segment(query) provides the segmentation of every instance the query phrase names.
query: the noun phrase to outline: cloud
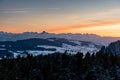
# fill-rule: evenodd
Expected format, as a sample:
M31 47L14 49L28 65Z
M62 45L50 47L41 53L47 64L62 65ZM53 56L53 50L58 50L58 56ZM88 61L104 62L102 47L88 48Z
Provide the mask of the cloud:
M73 20L77 20L81 18L82 17L75 15L77 16L70 16L69 19Z
M89 23L79 24L71 26L70 26L59 28L48 30L51 32L60 32L68 30L79 29L89 28L98 27L102 27L111 25L115 25L120 24L120 21L102 21L96 20L96 21Z
M28 11L21 10L18 10L14 11L4 11L1 13L27 13Z
M0 12L3 13L27 13L33 8L14 8L10 9L0 9Z
M120 12L120 8L113 8L109 9L105 11L97 12L92 15L94 17L105 19L113 19L115 18L118 19L116 18L120 19L120 14L119 16Z
M61 8L46 8L49 10L59 10Z

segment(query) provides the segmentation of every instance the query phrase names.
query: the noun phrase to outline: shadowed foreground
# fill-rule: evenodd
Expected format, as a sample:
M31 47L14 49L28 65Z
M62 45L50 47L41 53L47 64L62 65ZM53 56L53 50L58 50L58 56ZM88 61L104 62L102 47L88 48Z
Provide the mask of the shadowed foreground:
M44 55L40 55L36 57L31 56L33 55L29 55L25 58L21 58L19 55L16 59L11 59L7 58L0 60L0 80L120 80L120 57L106 54L100 52L90 55L88 52L84 57L83 54L78 52L77 54L73 55L67 54L66 52L62 54L58 53L48 55L42 56Z

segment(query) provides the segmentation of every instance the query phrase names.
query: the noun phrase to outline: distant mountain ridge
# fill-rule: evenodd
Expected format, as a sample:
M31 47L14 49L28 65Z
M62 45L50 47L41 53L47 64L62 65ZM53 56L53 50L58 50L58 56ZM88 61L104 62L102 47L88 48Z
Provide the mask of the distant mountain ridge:
M111 37L103 37L93 34L74 34L70 33L62 34L57 34L49 33L44 31L40 33L34 32L26 32L18 34L9 33L5 32L0 32L0 41L13 41L26 39L35 38L40 38L44 39L51 38L62 38L70 40L75 40L86 41L95 43L101 45L107 45L112 42L119 40L120 40L120 38L118 37L115 38Z

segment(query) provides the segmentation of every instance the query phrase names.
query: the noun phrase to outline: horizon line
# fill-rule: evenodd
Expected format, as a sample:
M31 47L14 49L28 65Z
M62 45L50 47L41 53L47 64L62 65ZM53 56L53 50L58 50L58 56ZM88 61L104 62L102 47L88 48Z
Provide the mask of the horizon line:
M120 38L120 36L102 36L97 34L91 33L74 33L70 32L62 33L53 33L48 31L44 31L44 30L40 32L35 31L31 31L19 32L18 33L14 32L1 31L0 30L0 34L1 32L9 34L18 34L31 33L35 33L39 34L43 33L54 34L58 35L61 34L70 34L77 35L75 34L84 35L95 35L101 37L107 37L116 38Z

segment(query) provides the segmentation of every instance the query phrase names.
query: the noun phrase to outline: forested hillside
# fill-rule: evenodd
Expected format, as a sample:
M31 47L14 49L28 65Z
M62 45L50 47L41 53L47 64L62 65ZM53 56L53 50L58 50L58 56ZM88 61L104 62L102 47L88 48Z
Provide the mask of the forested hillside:
M0 60L0 80L120 80L120 56L113 55L109 55L104 53L98 52L95 54L90 55L90 53L88 53L85 55L79 52L77 54L71 55L66 52L62 54L60 53L58 53L46 55L41 55L34 57L33 56L28 54L29 55L25 58L18 56L17 58L9 59L9 57L3 58L5 59Z

